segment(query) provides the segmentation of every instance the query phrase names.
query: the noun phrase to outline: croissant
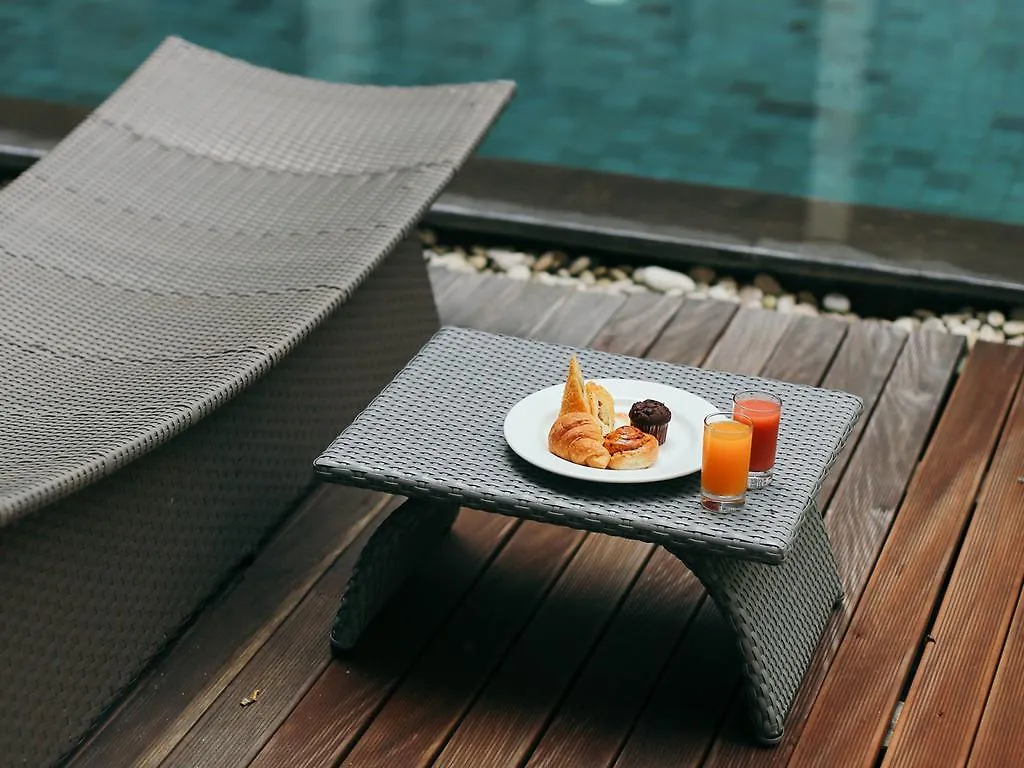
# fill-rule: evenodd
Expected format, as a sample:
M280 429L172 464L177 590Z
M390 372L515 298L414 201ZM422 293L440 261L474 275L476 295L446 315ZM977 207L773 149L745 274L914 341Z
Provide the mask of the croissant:
M548 447L552 454L576 464L602 469L607 468L611 455L602 442L602 430L598 421L588 412L570 412L559 417L550 428L548 438Z
M610 454L610 459L607 465L609 469L617 470L634 469L644 469L653 465L657 458L659 451L659 442L656 438L632 426L623 426L614 430L604 438L603 445Z

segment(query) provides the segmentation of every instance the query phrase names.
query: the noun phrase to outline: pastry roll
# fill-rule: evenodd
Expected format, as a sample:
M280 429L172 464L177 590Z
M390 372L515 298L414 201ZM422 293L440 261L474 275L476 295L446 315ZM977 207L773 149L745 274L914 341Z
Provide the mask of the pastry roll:
M603 443L611 456L606 467L617 470L644 469L653 465L657 458L659 451L659 444L656 438L632 426L623 426L614 430L605 437Z

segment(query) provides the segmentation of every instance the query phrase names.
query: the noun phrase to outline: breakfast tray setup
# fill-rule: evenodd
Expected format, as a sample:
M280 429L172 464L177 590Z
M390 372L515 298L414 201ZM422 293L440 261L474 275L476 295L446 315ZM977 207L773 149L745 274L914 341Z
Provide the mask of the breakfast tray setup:
M402 495L410 499L380 525L364 550L345 591L330 639L336 651L348 649L412 568L450 527L460 506L661 545L685 563L701 581L730 624L741 651L757 739L771 745L782 737L785 719L830 615L843 595L830 543L815 501L823 479L847 439L862 408L861 400L851 394L456 328L442 328L313 464L325 480ZM617 471L581 467L552 455L546 448L568 363L574 355L587 373L608 387L619 411L622 392L636 400L676 392L668 438L651 468ZM701 420L708 410L727 408L735 391L769 388L787 404L780 426L773 482L734 509L713 511L702 506L699 467L687 458L700 451Z

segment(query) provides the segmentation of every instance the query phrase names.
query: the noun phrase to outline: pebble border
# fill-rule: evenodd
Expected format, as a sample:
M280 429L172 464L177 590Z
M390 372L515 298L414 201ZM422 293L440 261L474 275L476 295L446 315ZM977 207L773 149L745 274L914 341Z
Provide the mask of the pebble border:
M834 292L819 296L807 291L788 294L778 280L767 274L758 274L751 283L741 284L732 277L719 275L711 267L695 266L686 273L657 266L636 266L621 264L612 267L594 263L587 255L571 258L556 249L537 254L514 250L474 246L468 249L440 244L434 231L426 229L419 232L425 258L429 264L461 272L486 272L505 275L512 279L618 294L647 292L731 301L743 306L793 314L830 316L848 320L871 319L892 324L907 331L920 329L944 332L965 337L969 350L980 340L1024 347L1024 307L1015 308L1008 317L999 310L983 311L967 308L955 313L938 314L926 308L917 309L912 314L895 318L863 318L854 311L847 296Z

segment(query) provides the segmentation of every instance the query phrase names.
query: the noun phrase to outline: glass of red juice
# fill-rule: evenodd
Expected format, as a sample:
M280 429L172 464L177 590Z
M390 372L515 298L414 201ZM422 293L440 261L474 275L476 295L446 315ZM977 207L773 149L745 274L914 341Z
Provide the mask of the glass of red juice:
M772 481L776 455L782 400L768 392L752 390L737 393L733 398L733 414L748 417L753 426L747 490L759 490L768 486Z

